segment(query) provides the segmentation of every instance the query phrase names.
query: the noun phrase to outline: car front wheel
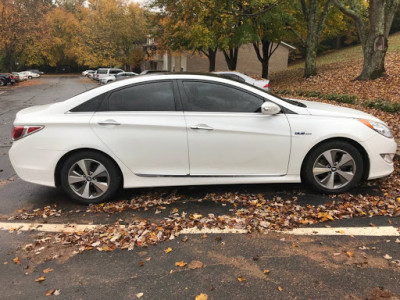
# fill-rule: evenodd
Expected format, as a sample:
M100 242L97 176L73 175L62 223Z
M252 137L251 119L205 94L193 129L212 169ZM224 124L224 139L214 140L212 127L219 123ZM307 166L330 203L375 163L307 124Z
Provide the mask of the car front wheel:
M61 185L65 192L74 200L80 203L89 204L100 203L111 199L121 186L121 175L119 170L115 163L109 158L101 153L89 151L75 153L66 159L61 169Z
M307 157L303 167L302 177L310 186L319 191L327 193L341 193L346 191L357 185L361 180L364 168L362 156L358 150L352 145L343 141L331 141L322 144L313 149Z

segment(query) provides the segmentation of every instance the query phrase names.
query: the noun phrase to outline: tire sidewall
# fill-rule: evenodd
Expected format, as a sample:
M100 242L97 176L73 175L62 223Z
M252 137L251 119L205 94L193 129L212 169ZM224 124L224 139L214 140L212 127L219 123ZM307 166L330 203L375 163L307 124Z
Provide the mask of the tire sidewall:
M76 202L83 204L93 204L105 202L110 200L116 193L121 187L122 177L118 167L111 159L104 155L100 153L91 151L81 151L73 154L66 159L61 168L60 173L60 177L61 185L66 194ZM107 170L109 174L109 181L110 179L109 187L105 194L97 198L93 199L86 199L82 198L73 191L69 185L68 180L68 174L71 167L78 161L84 159L90 159L95 160L99 162L104 165Z
M318 146L311 150L305 161L303 170L302 171L302 176L305 181L309 185L315 190L326 193L341 193L347 191L356 186L360 182L363 175L364 170L364 166L363 159L359 151L354 146L347 142L341 141L331 141L322 144ZM313 174L313 167L316 160L323 152L333 149L337 149L342 150L350 154L353 158L356 165L356 171L354 176L352 180L346 185L340 188L331 190L324 187L317 182L316 181Z

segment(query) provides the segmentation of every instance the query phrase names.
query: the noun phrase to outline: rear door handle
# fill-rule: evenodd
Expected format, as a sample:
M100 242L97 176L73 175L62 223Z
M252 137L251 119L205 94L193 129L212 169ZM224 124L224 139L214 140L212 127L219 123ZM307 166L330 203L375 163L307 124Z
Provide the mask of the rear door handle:
M114 120L105 120L103 121L99 121L98 124L102 126L111 125L122 125Z
M213 130L215 129L205 124L197 124L199 125L194 125L190 127L191 129L198 130Z

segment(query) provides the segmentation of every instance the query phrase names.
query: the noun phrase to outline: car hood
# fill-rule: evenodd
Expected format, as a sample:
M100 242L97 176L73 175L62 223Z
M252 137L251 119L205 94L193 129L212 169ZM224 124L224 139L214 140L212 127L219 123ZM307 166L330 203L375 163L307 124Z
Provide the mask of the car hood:
M354 109L318 102L301 100L297 99L292 99L302 103L306 105L306 109L311 115L320 116L338 117L353 118L358 118L367 119L372 121L383 122L375 117L367 113Z

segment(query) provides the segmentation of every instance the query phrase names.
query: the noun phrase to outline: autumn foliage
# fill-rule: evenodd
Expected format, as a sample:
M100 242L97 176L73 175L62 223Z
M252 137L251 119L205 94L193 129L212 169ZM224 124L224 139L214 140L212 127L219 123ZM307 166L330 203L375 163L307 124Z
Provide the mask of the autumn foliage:
M99 0L86 2L79 0L0 0L0 68L4 71L12 71L32 66L46 65L56 68L115 66L123 67L129 69L139 65L143 58L138 50L146 39L147 31L146 20L143 9L137 4L126 1L116 0Z

